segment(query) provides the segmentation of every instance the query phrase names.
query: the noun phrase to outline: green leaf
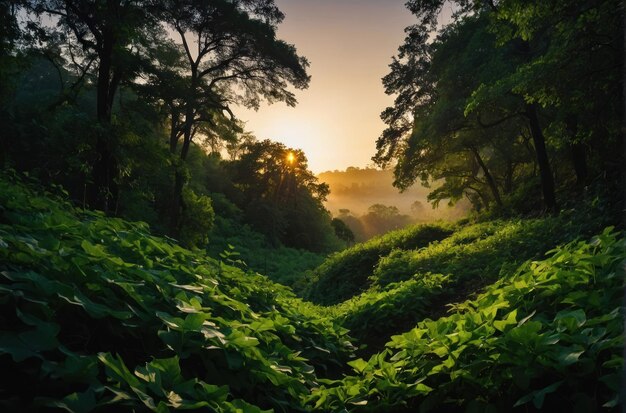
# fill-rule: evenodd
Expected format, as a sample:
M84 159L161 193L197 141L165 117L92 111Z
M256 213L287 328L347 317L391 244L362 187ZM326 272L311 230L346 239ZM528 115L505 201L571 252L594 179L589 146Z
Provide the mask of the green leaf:
M557 359L562 366L568 366L577 362L579 357L586 351L579 346L575 346L568 348L560 348L557 354Z
M97 245L93 244L87 240L83 240L81 243L81 246L86 253L93 257L98 258L105 258L108 254L102 245Z
M102 364L106 367L110 377L123 383L127 383L132 388L141 386L139 380L130 372L119 355L114 356L109 353L99 353L98 358Z
M507 326L518 324L516 319L517 315L517 310L515 309L509 313L506 319L502 320L496 320L493 322L494 328L495 328L500 331L505 331L507 328Z
M574 331L583 326L586 322L586 315L583 309L576 309L578 310L562 311L557 314L554 319L558 324L561 331L566 330L570 331Z
M348 365L352 367L359 373L361 373L367 368L368 364L365 360L364 360L360 358L355 360L354 360L347 363Z
M97 407L97 404L95 396L95 392L93 388L91 388L81 393L73 393L65 397L60 401L51 401L47 403L48 406L60 408L72 413L87 413L93 410Z
M563 384L563 381L558 381L548 386L541 390L535 391L519 399L514 405L514 407L517 407L532 401L535 407L539 409L543 406L544 400L546 395L555 391Z

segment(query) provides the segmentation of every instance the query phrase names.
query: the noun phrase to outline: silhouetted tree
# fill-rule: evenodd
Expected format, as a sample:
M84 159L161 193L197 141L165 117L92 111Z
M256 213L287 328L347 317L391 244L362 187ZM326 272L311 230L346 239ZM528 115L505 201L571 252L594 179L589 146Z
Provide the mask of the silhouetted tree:
M619 108L624 99L618 92L623 49L620 3L615 0L603 2L571 2L563 0L551 0L529 7L523 0L481 1L454 1L455 15L451 24L438 27L438 17L445 1L408 1L407 6L416 16L418 22L407 29L407 37L384 80L387 93L397 95L394 105L383 112L382 117L388 126L378 140L375 161L382 165L396 160L396 186L406 187L419 178L426 182L436 177L445 179L446 183L431 194L431 200L436 201L445 197L458 198L464 194L478 204L487 206L491 199L501 206L502 195L513 193L516 174L525 183L524 176L538 168L545 209L554 212L558 210L551 158L564 156L564 148L568 148L576 179L580 186L588 181L589 159L598 159L596 173L613 167L623 137L619 130ZM525 157L528 148L534 156L532 167Z
M348 246L354 244L355 240L355 236L354 234L345 222L338 218L332 218L331 224L337 237L342 240L345 241Z
M331 217L322 205L329 193L328 185L318 182L317 178L308 168L306 157L302 151L288 148L282 143L266 140L245 144L240 158L230 164L234 184L241 190L245 197L240 206L246 213L248 221L272 240L281 242L285 245L319 251L327 250L333 247L336 242L333 238L334 232L331 226Z
M178 91L178 99L172 99L171 112L170 150L178 154L183 162L186 158L191 144L197 132L215 130L218 125L235 119L229 105L236 103L257 109L261 98L270 101L283 101L292 106L296 104L295 96L287 87L307 88L309 80L306 70L308 63L305 58L298 56L294 47L276 38L276 27L282 20L284 16L271 0L252 0L240 2L221 0L202 1L198 0L169 0L160 3L160 15L170 29L176 33L182 51L185 70L183 76L179 77L182 86ZM175 172L175 182L172 200L171 233L175 236L180 226L180 218L183 208L182 189L185 183L184 174L178 165ZM181 138L182 144L179 150L178 143Z
M67 53L76 62L87 70L95 63L96 111L97 119L101 127L97 135L95 151L97 155L92 168L93 183L88 192L88 202L94 207L110 212L116 208L118 197L118 156L116 152L118 144L115 135L110 127L115 96L122 82L134 78L136 66L133 62L134 49L130 46L141 37L143 29L151 23L150 2L122 0L30 0L25 2L27 10L33 12L38 16L47 16L56 24ZM44 21L38 26L41 32L49 29Z

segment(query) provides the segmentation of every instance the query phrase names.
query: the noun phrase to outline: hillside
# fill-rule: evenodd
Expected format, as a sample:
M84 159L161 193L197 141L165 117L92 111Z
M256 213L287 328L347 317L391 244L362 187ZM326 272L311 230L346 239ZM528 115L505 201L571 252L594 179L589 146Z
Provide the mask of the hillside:
M0 413L169 413L179 411L215 413L439 413L626 412L626 172L625 1L431 0L380 1L192 0L160 1L96 0L2 0L0 8Z
M4 372L0 386L0 405L3 411L166 411L183 410L226 412L293 411L436 411L553 411L558 406L577 406L583 411L616 410L623 347L621 297L626 249L622 236L609 227L589 242L577 241L552 251L540 261L522 262L528 254L539 258L558 227L562 241L583 235L602 222L589 220L565 227L565 217L520 222L498 221L462 227L415 227L331 257L321 268L331 268L344 257L358 263L359 253L371 260L371 250L397 260L420 276L391 271L386 278L388 259L379 260L374 270L360 276L371 286L359 296L332 307L321 307L299 300L288 288L273 283L262 275L242 270L237 257L225 253L218 261L197 250L185 250L169 239L152 236L146 226L74 208L59 196L45 192L37 185L8 173L0 177L0 362ZM358 352L371 355L368 361L353 355L369 336L380 336L387 344L378 351L373 344ZM467 289L462 280L472 280L484 292L466 301ZM446 313L445 304L455 304Z
M316 316L310 306L295 297L289 290L261 276L230 265L228 256L220 261L180 247L170 240L151 236L146 226L77 209L38 188L3 176L0 180L0 361L3 372L0 384L0 406L2 411L34 411L63 409L74 412L101 411L162 411L185 409L226 412L256 412L269 409L277 411L305 409L301 395L308 394L321 378L343 366L353 349L343 327Z
M607 229L590 243L578 242L557 250L546 260L522 265L512 277L496 282L475 299L453 306L449 316L421 321L416 328L392 337L383 350L366 360L358 359L350 362L354 372L341 380L329 383L314 391L310 399L320 411L419 412L480 411L554 411L563 410L579 412L604 411L618 411L620 402L618 393L623 362L623 309L621 305L625 251L623 240L617 242L616 234Z

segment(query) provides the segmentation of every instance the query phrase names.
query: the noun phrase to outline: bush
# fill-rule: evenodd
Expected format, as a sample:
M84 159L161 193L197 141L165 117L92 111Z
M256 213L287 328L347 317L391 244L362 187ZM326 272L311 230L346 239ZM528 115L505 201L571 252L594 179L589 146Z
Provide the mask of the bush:
M211 198L204 195L196 195L190 188L184 188L183 193L183 210L181 222L181 243L186 246L204 246L208 241L208 235L213 225L215 215L212 207Z
M307 297L317 303L328 305L337 303L354 296L367 289L369 285L368 279L381 257L387 255L394 248L414 249L424 247L434 241L442 240L452 233L452 227L448 224L420 224L403 230L395 231L383 236L374 238L368 241L330 256L324 263L314 270L313 281L307 291Z

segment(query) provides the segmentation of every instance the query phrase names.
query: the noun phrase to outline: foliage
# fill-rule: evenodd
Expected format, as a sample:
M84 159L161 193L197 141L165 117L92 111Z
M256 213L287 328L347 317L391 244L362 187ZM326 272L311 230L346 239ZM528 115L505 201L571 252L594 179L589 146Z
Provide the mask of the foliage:
M426 273L406 281L388 285L384 290L375 286L350 299L328 308L326 311L331 315L342 325L350 330L350 334L358 340L361 345L360 354L372 354L381 348L391 335L406 331L427 317L433 317L441 312L439 308L442 303L454 302L455 289L450 287L451 281L450 277L439 274Z
M407 333L393 337L383 352L374 355L367 361L360 359L349 362L355 373L339 381L328 382L315 392L310 399L315 408L326 411L448 411L452 409L471 411L553 411L565 407L573 411L615 410L619 402L620 373L623 366L623 310L621 306L626 245L610 227L590 242L574 242L552 251L549 259L523 264L513 277L496 282L477 298L455 306L454 314L435 320L426 320Z
M384 286L390 283L408 279L426 271L445 274L462 274L466 281L473 283L482 283L497 276L504 262L519 263L531 258L539 256L561 240L574 238L578 233L576 228L572 234L563 226L565 219L556 219L547 218L506 221L494 221L465 228L439 243L420 250L408 250L396 249L381 259L372 274L372 281L376 284ZM555 239L554 231L558 228L562 230L559 239Z
M540 258L555 245L593 234L611 222L599 211L592 213L584 210L580 212L571 211L556 218L489 221L460 227L449 237L417 250L395 248L387 255L380 258L369 279L370 287L352 299L331 307L331 311L343 325L350 329L353 336L369 346L368 353L382 345L386 337L404 331L427 317L435 317L445 313L447 304L462 301L497 279L507 279L512 276L519 265L527 259ZM340 282L342 276L337 276L336 282Z
M27 172L47 186L7 169L0 175L0 411L157 411L190 410L224 412L361 411L617 411L623 358L625 239L610 226L624 210L622 195L623 7L618 1L547 1L408 0L406 5L416 18L382 82L396 100L381 116L388 127L377 142L376 163L395 166L396 185L405 189L417 179L432 187L428 201L471 201L483 222L419 225L393 232L323 258L366 234L402 227L410 221L398 208L375 203L359 220L344 209L334 222L324 206L330 188L312 175L303 152L272 141L257 142L231 110L236 104L257 109L261 100L296 105L294 90L308 87L307 60L275 35L283 16L273 0L158 0L152 1L0 0L0 163ZM380 188L371 179L378 171L347 169L364 179L345 192L365 195ZM448 5L455 11L450 23L441 24L440 13ZM133 223L84 209L89 206L101 208L107 214L145 222ZM414 214L424 216L422 193L414 203ZM536 215L544 207L555 216ZM315 302L304 302L294 291Z
M215 216L211 202L211 198L204 195L197 196L190 188L184 188L183 193L183 210L181 232L182 236L180 242L186 246L192 246L205 245L208 241L208 234L212 227Z
M529 189L524 196L532 200L537 191L527 186L529 182L540 184L544 208L557 212L557 189L583 188L593 178L602 179L606 185L613 186L616 182L619 149L624 141L618 129L623 92L620 85L623 49L623 24L615 11L622 9L618 1L576 2L553 0L531 5L521 0L490 2L461 0L452 2L411 0L406 4L418 21L406 29L407 36L390 65L390 72L383 80L387 94L397 95L393 105L382 112L381 117L388 126L377 141L377 152L374 159L380 165L394 163L395 185L405 189L417 180L445 179L444 184L430 192L429 199L435 204L444 199L456 200L466 197L479 209L512 205L506 198L522 189ZM452 19L441 24L441 10L448 6L454 10Z
M232 218L228 219L217 216L214 227L209 235L209 242L207 246L207 250L210 256L216 256L221 252L227 249L229 245L233 246L249 269L264 275L273 281L291 287L295 291L299 291L305 283L306 273L320 265L324 261L325 255L312 252L305 250L292 248L281 245L276 246L269 243L264 235L255 231L248 226Z
M168 1L156 2L156 14L164 25L178 38L177 42L160 41L156 49L174 57L172 67L165 65L156 69L151 78L151 86L169 121L169 147L172 154L179 154L181 160L186 161L192 141L198 135L204 135L206 141L236 141L236 134L242 132L241 123L237 122L230 106L237 105L258 108L262 98L270 103L282 101L291 106L296 104L295 96L290 87L301 89L308 87L307 60L297 54L295 47L276 38L276 28L284 17L272 0L233 2L219 0L202 2L192 0L172 2ZM184 184L180 172L176 169L170 233L177 236L181 231L180 216L184 207L183 190ZM191 51L192 40L197 46L197 50Z
M307 158L302 151L289 148L281 143L264 140L243 145L241 157L227 165L233 185L240 190L243 195L237 204L244 212L248 223L266 236L269 241L275 244L281 243L289 247L317 252L327 252L337 250L341 245L331 226L331 219L323 204L329 192L327 184L320 182L308 168Z
M345 242L348 245L354 244L355 240L355 235L349 227L345 222L338 218L333 218L331 222L334 231L338 238Z
M61 407L69 411L116 410L165 411L193 408L224 412L268 410L291 411L304 409L301 399L317 382L316 376L339 366L353 350L344 328L322 318L285 288L270 282L265 278L179 247L170 240L151 236L146 225L105 217L100 213L76 211L65 201L54 200L52 195L4 174L0 180L0 327L0 361L6 374L2 375L2 405L4 410L38 411Z
M61 408L73 412L114 410L157 411L200 409L221 412L296 411L443 411L450 409L501 411L532 409L551 411L564 402L581 411L616 408L623 349L621 301L626 257L624 241L610 227L590 242L577 241L551 251L545 261L527 262L514 271L522 255L547 244L558 228L562 240L591 231L603 222L593 218L582 224L575 216L519 221L494 221L454 228L449 225L423 225L395 232L337 254L319 268L333 269L359 264L358 255L380 258L380 250L389 255L395 246L420 255L443 274L423 271L405 281L383 285L381 277L367 292L332 307L319 307L296 298L290 290L248 270L235 248L229 245L217 261L196 250L185 250L168 239L151 236L144 223L130 223L97 213L76 210L64 201L8 171L0 178L0 362L4 371L0 404L4 410L45 411ZM354 357L355 348L344 327L348 327L367 344L369 335L384 339L392 332L409 331L391 338L385 349L366 360ZM476 298L462 303L457 280L475 280L478 266L485 268L484 282L493 282ZM452 313L442 318L436 308L454 303ZM494 260L500 273L489 272L488 260ZM354 372L337 379L348 365Z
M415 249L427 246L431 242L443 239L453 232L449 224L423 224L390 233L359 244L330 256L323 264L314 270L311 283L308 289L307 297L316 303L329 304L334 304L351 297L368 288L368 278L372 273L380 258L387 255L395 248Z
M374 204L369 207L366 214L360 217L359 219L364 228L365 231L369 233L373 232L382 234L408 226L412 221L409 216L400 214L398 208L394 206L389 206L381 204Z

